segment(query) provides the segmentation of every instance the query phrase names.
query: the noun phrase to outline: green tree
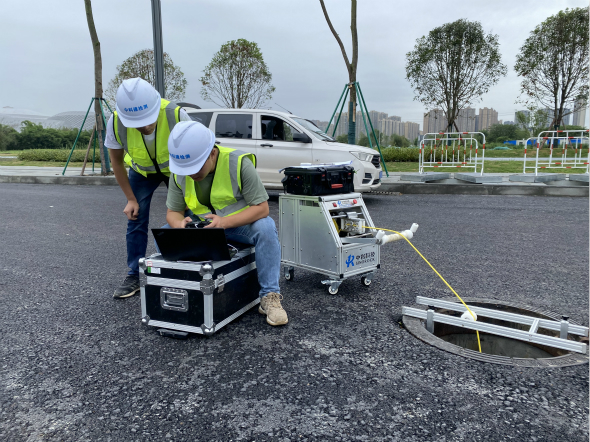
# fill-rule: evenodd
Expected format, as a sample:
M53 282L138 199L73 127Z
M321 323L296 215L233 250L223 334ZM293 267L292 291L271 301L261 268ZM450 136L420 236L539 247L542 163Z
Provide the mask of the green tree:
M398 134L394 134L390 136L389 143L391 146L400 147L409 147L411 144L409 140L403 136Z
M484 33L481 23L461 19L454 22L445 24L430 31L428 35L418 39L413 51L407 53L406 76L415 92L414 99L421 102L429 109L442 109L448 121L448 131L451 132L460 111L478 99L499 81L500 77L506 75L507 67L501 63L498 36Z
M516 124L524 133L523 138L535 137L540 132L546 129L547 123L547 112L542 109L538 109L530 105L526 112L518 111L516 114Z
M580 100L587 105L589 89L589 8L580 8L568 9L550 17L535 28L520 49L515 66L516 73L522 77L520 101L530 105L539 105L553 110L551 126L560 126L564 115L565 107L572 109L575 101Z
M514 140L519 138L519 129L517 125L513 124L494 124L488 129L486 137L486 142L503 142L509 140Z
M271 98L276 88L271 84L272 76L265 62L257 43L243 39L239 39L223 44L204 71L204 75L200 80L202 84L201 95L203 99L228 108L258 108Z
M11 150L15 150L17 147L17 142L18 132L13 128L7 125L0 124L0 151Z
M155 84L155 66L153 49L144 49L127 58L121 65L117 66L117 74L109 83L104 95L110 104L115 104L115 100L116 92L123 80L138 77L143 79L154 86ZM181 69L173 62L171 57L166 53L164 53L164 74L165 98L174 101L178 101L184 99L186 88L188 83Z
M336 137L336 141L339 143L347 144L348 142L348 134L342 134Z

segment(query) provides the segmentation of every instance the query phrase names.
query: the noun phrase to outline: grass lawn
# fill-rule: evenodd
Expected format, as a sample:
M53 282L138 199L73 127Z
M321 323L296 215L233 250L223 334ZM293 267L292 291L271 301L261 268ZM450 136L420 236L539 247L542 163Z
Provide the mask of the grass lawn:
M64 167L67 162L34 161L26 161L14 160L16 161L8 160L2 160L2 157L0 155L0 166L26 166L49 167ZM83 167L83 162L70 162L68 167ZM92 164L90 161L87 165L87 169L92 168ZM98 166L100 169L100 163L95 163L95 168Z
M484 163L484 173L522 173L523 169L523 162L501 161L492 161ZM418 172L418 162L388 162L386 164L388 172ZM424 169L428 172L473 172L473 168L441 167ZM540 173L585 173L586 169L571 169L550 168L546 169L540 169ZM534 161L527 161L527 166L534 166ZM527 169L527 173L535 172L534 169Z

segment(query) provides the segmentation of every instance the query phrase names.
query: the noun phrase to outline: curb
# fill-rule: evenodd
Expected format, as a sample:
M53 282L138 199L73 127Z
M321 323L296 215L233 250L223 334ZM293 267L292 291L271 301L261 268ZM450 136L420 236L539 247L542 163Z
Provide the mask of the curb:
M375 193L384 192L392 192L406 194L445 194L468 195L493 195L504 196L508 195L535 196L578 197L589 197L589 187L583 186L541 186L485 184L453 184L431 183L397 183L383 183ZM0 175L0 183L29 184L87 185L117 186L118 184L114 176L38 176L16 175Z
M376 192L396 192L404 194L446 194L469 195L493 195L504 196L509 195L532 196L551 196L574 197L589 197L589 188L584 186L557 186L553 187L547 186L500 185L494 184L445 184L415 183L383 183Z
M38 184L50 184L73 185L96 185L113 186L118 184L114 176L109 176L105 177L99 176L29 176L7 175L0 175L0 183Z

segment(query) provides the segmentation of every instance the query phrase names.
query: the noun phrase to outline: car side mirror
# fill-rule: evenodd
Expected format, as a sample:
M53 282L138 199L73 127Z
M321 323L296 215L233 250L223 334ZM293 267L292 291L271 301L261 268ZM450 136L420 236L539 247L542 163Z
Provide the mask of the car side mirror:
M294 142L311 143L312 141L310 137L306 134L302 133L294 133L293 136L293 140Z

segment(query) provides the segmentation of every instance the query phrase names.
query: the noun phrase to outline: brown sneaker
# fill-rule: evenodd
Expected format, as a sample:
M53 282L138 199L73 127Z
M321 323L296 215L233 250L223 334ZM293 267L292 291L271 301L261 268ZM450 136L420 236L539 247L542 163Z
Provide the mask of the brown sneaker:
M281 305L281 301L283 298L279 293L271 292L261 298L259 309L259 313L267 315L267 323L274 326L283 325L288 323L288 317L286 312Z

